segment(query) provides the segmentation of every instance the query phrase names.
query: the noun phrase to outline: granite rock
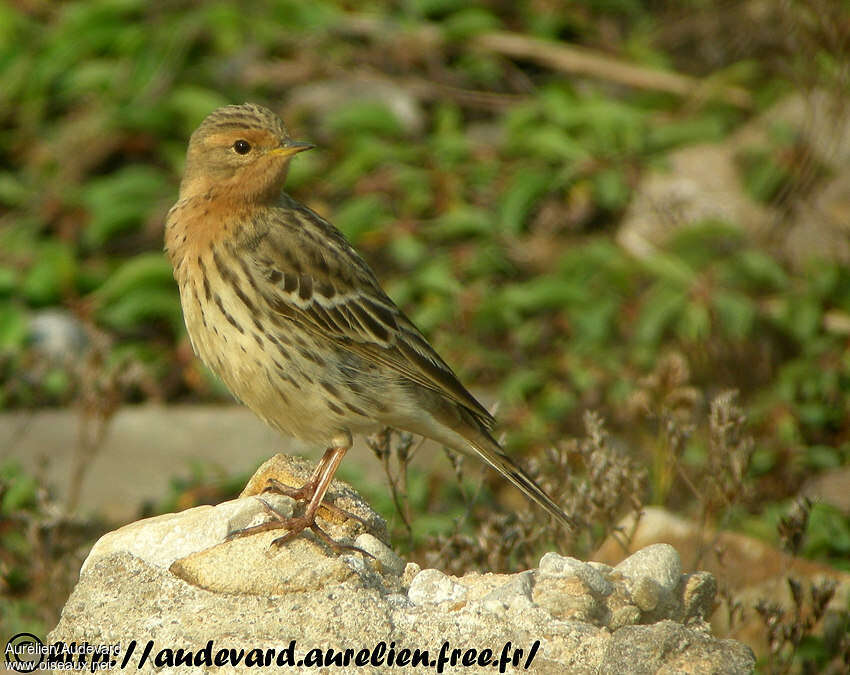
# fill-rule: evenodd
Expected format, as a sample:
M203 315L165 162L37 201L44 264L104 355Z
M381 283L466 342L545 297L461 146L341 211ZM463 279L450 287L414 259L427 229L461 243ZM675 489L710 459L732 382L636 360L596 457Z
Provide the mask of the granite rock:
M295 672L316 672L316 659L339 658L335 673L385 672L391 660L415 657L415 650L427 650L430 663L445 657L444 672L498 672L493 663L504 657L536 673L585 673L698 672L747 673L755 667L751 650L741 643L714 639L704 618L714 594L713 577L705 572L682 576L678 555L671 547L648 547L613 568L547 552L536 569L510 574L470 572L460 578L402 561L385 543L381 519L348 487L335 481L329 493L339 507L357 514L369 527L354 519L342 521L328 511L320 522L332 538L370 553L335 552L309 531L283 546L270 545L280 530L224 541L228 532L269 514L253 495L212 507L206 506L134 523L104 536L93 548L49 641L119 644L122 656L133 639L138 645L130 663L142 672L169 671L179 648L192 653L192 665L180 666L180 673L210 672L204 654L230 648L220 672L248 671L247 658L295 659ZM302 463L278 455L274 460L280 476L301 474ZM292 506L282 497L273 504L284 509ZM422 671L409 663L397 672ZM145 661L141 656L149 641L154 641ZM241 665L231 663L244 648Z

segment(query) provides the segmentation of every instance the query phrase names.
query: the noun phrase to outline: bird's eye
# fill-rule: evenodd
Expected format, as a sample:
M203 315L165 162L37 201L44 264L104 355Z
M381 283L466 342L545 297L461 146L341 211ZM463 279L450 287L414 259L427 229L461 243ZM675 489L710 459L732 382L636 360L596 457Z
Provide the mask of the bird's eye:
M233 148L235 152L241 155L247 154L251 149L251 145L247 141L240 139L233 144Z

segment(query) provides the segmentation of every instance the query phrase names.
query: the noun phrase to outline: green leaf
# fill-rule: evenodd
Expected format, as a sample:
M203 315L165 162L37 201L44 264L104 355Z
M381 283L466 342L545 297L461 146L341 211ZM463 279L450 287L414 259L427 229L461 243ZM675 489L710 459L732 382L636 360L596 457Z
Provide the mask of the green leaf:
M582 290L557 277L541 276L526 282L513 284L505 287L499 295L499 302L503 303L507 308L515 310L523 314L533 314L543 311L554 310L563 308L569 304L578 302L586 298Z
M749 281L761 288L776 291L785 290L789 282L788 275L778 262L764 252L752 249L743 250L737 257L736 264Z
M749 193L756 199L767 204L777 195L780 190L790 179L787 170L778 164L776 159L770 151L763 149L746 151L741 160L744 184Z
M747 338L751 333L756 315L756 308L752 300L746 295L731 291L717 290L712 294L711 301L713 307L728 334L735 338Z
M835 507L822 503L814 503L811 511L803 549L805 556L814 558L829 557L844 561L843 567L845 571L850 566L846 563L850 555L850 518L844 515Z
M407 161L415 161L416 150L378 140L370 135L353 137L348 144L348 153L333 169L326 177L328 183L338 188L351 188L367 173L374 168L393 163L399 163Z
M165 321L171 328L175 334L179 332L182 321L182 313L179 299L176 289L171 290L151 287L144 287L133 290L104 306L97 313L98 318L105 326L121 331L131 331L136 330L145 325L155 321Z
M368 100L356 100L338 107L326 115L325 122L333 134L345 136L363 134L373 134L380 137L396 137L402 135L404 128L398 117L387 105L380 101Z
M656 345L674 320L684 308L687 298L685 294L677 290L665 287L658 287L650 292L644 301L639 315L635 325L635 338L638 342Z
M0 514L7 516L22 509L33 508L37 503L37 492L38 484L35 478L25 473L17 462L13 460L6 460L0 467L0 479L6 488L0 497Z
M480 8L473 7L462 9L454 13L442 23L444 35L448 40L456 41L470 38L481 33L499 29L501 25L500 19L490 12Z
M193 85L182 85L174 89L168 96L167 103L172 110L179 115L183 122L183 133L188 136L210 112L229 103L228 99L215 90Z
M648 149L656 152L678 146L694 144L704 142L718 142L722 139L727 127L722 118L715 116L704 115L699 117L680 120L665 120L663 124L656 124L648 131L647 140Z
M701 302L689 301L684 304L677 323L677 333L686 340L693 342L701 341L707 338L711 331L711 318L707 306Z
M510 146L513 151L527 156L532 155L551 162L570 163L577 163L590 157L589 151L569 133L550 124L536 125L536 126L523 132L520 138L513 139Z
M320 153L315 151L301 153L291 162L286 181L286 189L287 193L293 193L303 186L309 185L321 173L325 166L324 160Z
M329 27L338 21L343 9L337 4L325 0L306 2L302 0L277 0L269 5L262 5L263 17L255 20L265 21L267 12L269 18L274 20L269 22L275 30L276 41L280 40L279 26L286 26L287 30L307 31L312 35L316 35L318 31Z
M393 259L402 266L408 268L419 264L427 258L429 253L428 247L418 238L410 234L402 234L391 241L389 247Z
M593 192L595 201L600 207L609 211L615 211L624 208L628 202L631 192L622 170L618 168L610 168L595 173L592 177Z
M438 327L450 324L455 314L455 306L448 296L440 294L435 294L431 293L426 296L424 300L418 303L412 315L412 319L415 325L426 334Z
M427 233L438 239L443 240L481 236L486 236L492 233L493 229L492 217L486 210L468 205L461 205L454 207L440 215L428 229Z
M21 291L26 300L34 305L40 306L58 302L62 296L73 288L77 269L77 264L70 247L64 242L57 240L49 240L41 243L36 247L37 260L27 271L21 285Z
M822 308L817 300L812 298L798 298L789 299L782 322L786 330L801 343L805 344L811 341L818 333L822 324Z
M334 218L336 226L355 244L364 234L381 229L390 216L382 199L376 195L370 194L351 198L339 209Z
M544 384L548 379L548 375L532 368L518 368L506 378L501 388L502 394L506 402L511 403L527 403L532 394L542 388Z
M0 265L0 297L9 295L13 293L17 287L19 274L17 270L11 267Z
M450 260L446 257L438 256L433 256L428 262L416 271L415 276L416 283L421 290L451 297L462 290L461 286L453 272Z
M552 181L551 171L530 168L519 171L513 176L502 197L500 207L500 227L516 235L523 229L528 216L538 201L548 190Z
M151 206L159 201L171 192L170 186L160 171L148 166L137 165L126 167L108 176L94 180L87 184L82 195L82 200L89 212L91 219L84 233L83 242L90 247L99 247L117 235L139 227L147 215Z
M91 93L106 94L110 88L120 76L121 64L113 59L105 58L92 58L79 64L74 68L69 70L67 77L62 80L62 88L76 96L82 93Z
M598 345L603 344L614 336L616 321L620 313L622 305L618 297L599 297L593 302L583 301L569 312L570 324L574 340L587 345Z
M42 386L44 390L51 398L56 399L65 395L71 390L71 380L67 370L60 368L53 368L46 373L42 381Z
M28 328L27 313L21 308L10 302L2 302L0 305L0 353L6 353L18 351L24 346L28 335Z
M842 466L842 454L840 449L828 446L820 445L806 447L803 462L807 468L819 471L831 469L836 469Z
M696 279L696 271L680 257L665 253L657 253L639 261L653 276L668 284L684 289L690 287Z
M0 173L0 203L8 207L19 206L25 204L30 195L29 191L14 172L4 171Z
M108 303L117 300L134 291L150 287L168 288L176 294L176 287L171 266L164 254L159 252L139 254L125 262L115 269L105 282L95 293L101 302Z

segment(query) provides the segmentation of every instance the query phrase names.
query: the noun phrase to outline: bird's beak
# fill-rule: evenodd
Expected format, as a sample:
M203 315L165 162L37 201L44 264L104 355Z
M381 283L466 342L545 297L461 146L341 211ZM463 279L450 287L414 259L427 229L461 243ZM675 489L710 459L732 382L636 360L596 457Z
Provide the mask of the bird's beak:
M287 141L286 144L278 148L272 150L267 154L283 157L290 157L300 152L314 148L315 147L312 143L293 141Z

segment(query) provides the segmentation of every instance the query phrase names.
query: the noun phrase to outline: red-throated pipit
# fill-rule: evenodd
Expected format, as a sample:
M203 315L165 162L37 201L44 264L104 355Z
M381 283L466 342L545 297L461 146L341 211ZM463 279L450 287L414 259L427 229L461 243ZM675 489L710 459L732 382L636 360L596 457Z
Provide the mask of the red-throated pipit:
M384 292L367 264L333 225L282 192L291 158L313 145L292 141L278 116L262 106L247 104L222 107L208 116L191 136L179 198L167 216L165 244L179 287L186 326L195 352L225 383L233 394L268 424L287 434L328 448L309 481L299 489L286 492L307 503L303 516L277 519L240 533L282 528L289 532L275 541L283 544L308 527L328 540L314 519L338 465L352 442L352 435L385 425L418 433L458 451L478 456L564 525L572 526L573 522L502 449L490 434L495 420L467 390L417 329Z

